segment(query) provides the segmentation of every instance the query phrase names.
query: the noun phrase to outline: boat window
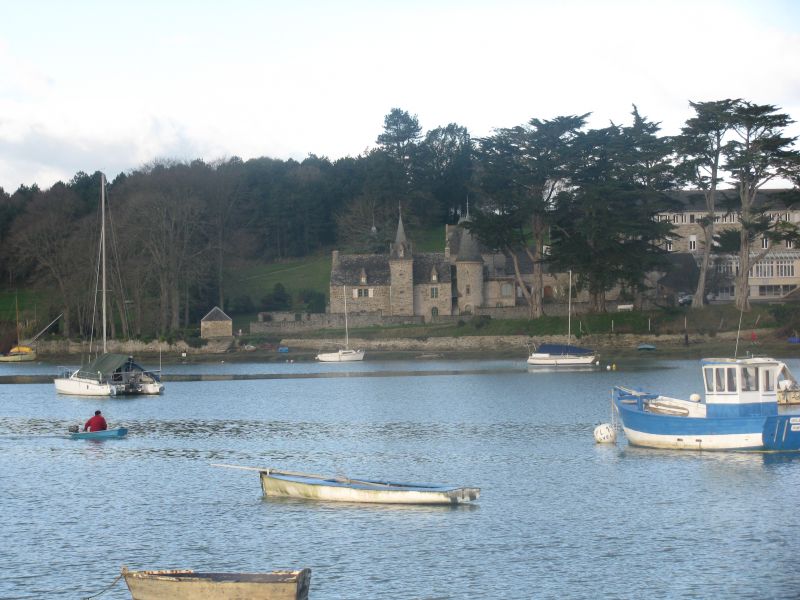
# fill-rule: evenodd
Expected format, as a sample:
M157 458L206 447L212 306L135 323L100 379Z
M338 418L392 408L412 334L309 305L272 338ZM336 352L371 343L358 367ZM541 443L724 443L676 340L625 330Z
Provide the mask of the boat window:
M764 391L774 391L773 373L772 369L764 369L763 372L764 373L763 380L763 387Z
M737 392L736 379L736 368L727 368L727 391L732 392Z
M706 388L706 392L710 393L714 391L713 384L713 369L709 368L704 369Z
M725 391L725 368L716 368L715 371L716 391L719 392Z
M742 391L758 391L759 388L758 383L758 367L742 367L741 372L741 387Z

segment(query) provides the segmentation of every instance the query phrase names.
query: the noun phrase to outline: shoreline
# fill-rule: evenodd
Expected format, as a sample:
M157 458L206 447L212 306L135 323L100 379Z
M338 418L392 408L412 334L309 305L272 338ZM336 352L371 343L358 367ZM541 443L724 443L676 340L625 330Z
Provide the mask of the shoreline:
M771 330L756 330L756 343L751 342L749 331L739 336L737 353L736 332L726 332L711 336L690 336L688 346L683 335L644 336L625 334L589 335L572 343L595 349L602 363L609 363L621 358L646 358L697 359L707 357L766 355L777 358L800 358L800 344L792 344L775 338ZM455 338L396 338L380 340L351 339L351 347L366 350L366 360L492 360L511 359L526 360L531 343L564 343L563 338L530 338L526 336L466 336ZM237 345L235 337L211 341L203 348L192 348L183 343L171 345L145 344L141 342L109 343L109 351L131 355L146 368L155 369L154 363L177 364L228 362L313 362L320 348L339 347L337 340L301 339L283 339L279 345L289 347L289 352L283 353L272 347L248 349ZM65 365L75 364L88 354L88 347L74 342L46 342L39 345L37 362ZM636 348L642 343L654 345L656 350L642 352Z

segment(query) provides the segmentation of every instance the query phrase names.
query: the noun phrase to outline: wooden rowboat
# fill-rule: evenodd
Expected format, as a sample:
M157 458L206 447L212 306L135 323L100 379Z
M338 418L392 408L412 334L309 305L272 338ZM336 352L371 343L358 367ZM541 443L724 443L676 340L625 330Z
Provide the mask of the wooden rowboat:
M349 478L340 476L332 477L273 469L217 464L215 466L259 471L264 496L273 496L326 501L395 504L455 505L477 500L480 494L480 488L395 482Z
M307 600L310 585L311 569L279 571L267 573L230 573L198 572L187 570L130 571L123 566L122 575L134 600L193 600L197 599L210 600Z
M127 428L121 427L119 428L96 431L86 431L70 432L70 439L91 439L96 440L122 438L126 436L128 432Z

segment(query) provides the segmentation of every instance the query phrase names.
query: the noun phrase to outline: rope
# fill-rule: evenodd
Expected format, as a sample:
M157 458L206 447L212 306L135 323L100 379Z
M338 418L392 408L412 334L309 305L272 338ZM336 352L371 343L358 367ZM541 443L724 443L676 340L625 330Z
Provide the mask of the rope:
M111 584L99 592L86 597L82 600L90 600L103 594L113 588L123 576L124 572L119 574Z

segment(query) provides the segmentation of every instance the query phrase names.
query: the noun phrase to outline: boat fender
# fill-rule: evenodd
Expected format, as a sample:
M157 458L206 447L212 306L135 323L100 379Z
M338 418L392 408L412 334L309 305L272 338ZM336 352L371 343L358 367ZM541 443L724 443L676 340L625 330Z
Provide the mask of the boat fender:
M700 402L701 398L699 394L697 393L693 393L689 396L689 400L693 402Z
M594 438L597 443L615 443L616 439L616 433L613 427L608 423L604 423L597 426L594 430Z

